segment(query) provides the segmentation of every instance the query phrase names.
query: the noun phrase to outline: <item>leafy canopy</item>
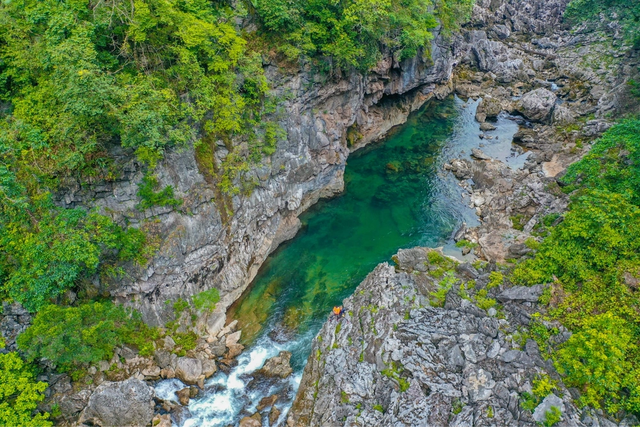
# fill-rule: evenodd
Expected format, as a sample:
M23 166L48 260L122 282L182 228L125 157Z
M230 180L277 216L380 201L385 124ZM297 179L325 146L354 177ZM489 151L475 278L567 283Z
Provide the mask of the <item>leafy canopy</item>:
M36 315L31 326L18 337L18 345L28 360L47 359L56 365L60 371L64 372L112 358L115 347L124 344L137 345L142 355L151 354L153 350L152 340L157 334L156 330L148 327L141 320L139 314L126 309L121 306L110 303L93 302L73 307L63 307L55 305L46 306Z
M35 381L35 374L31 370L15 352L0 354L0 425L7 426L42 427L53 426L52 422L48 421L49 413L38 413L34 415L39 402L44 399L44 392L47 387L47 383Z
M474 0L404 0L400 1L382 0L252 0L268 35L274 36L280 50L290 57L295 58L302 54L311 57L321 56L333 58L340 67L355 67L365 71L374 66L380 56L380 50L383 45L395 53L397 60L415 56L420 50L429 51L429 43L433 37L432 30L438 26L437 17L446 29L450 31L469 16Z

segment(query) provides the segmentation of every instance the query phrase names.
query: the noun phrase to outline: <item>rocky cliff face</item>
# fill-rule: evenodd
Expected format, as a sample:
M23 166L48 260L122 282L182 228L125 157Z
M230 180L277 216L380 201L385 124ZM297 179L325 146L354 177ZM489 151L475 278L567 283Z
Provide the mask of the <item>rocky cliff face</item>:
M287 422L288 426L534 426L545 421L545 415L556 406L562 415L557 426L610 426L617 425L594 414L578 410L572 402L572 393L559 382L557 388L533 404L532 410L522 408L523 393L531 393L534 382L543 377L559 380L551 361L543 357L536 341L522 338L522 329L531 323L543 286L507 288L489 285L491 264L479 270L468 264L457 264L454 290L447 293L442 307L430 307L437 281L433 273L438 266L429 255L432 249L414 248L400 251L395 258L396 266L381 263L359 286L353 296L344 301L345 316L340 319L333 317L326 322L315 341L298 393ZM481 290L502 303L502 312L478 308L474 296ZM457 286L470 280L475 282L474 288L462 298L457 291ZM560 327L559 339L566 340L570 334ZM619 425L634 425L634 419L630 418Z
M339 320L334 317L326 323L316 339L299 391L288 421L288 426L381 426L404 425L411 426L536 425L531 412L520 409L519 400L520 393L531 390L531 379L547 367L534 340L521 347L514 341L518 326L492 316L450 291L443 307L430 307L429 292L435 290L433 277L429 275L428 249L416 248L399 252L397 269L385 263L378 266L362 283L353 296L344 301L345 317ZM505 310L515 312L525 318L541 292L540 288L532 295L516 295L505 304ZM461 279L477 280L479 288L487 285L488 272L477 271L469 265L463 265ZM570 420L575 412L569 399L561 404L572 411L563 411Z
M416 58L397 63L388 55L366 76L356 74L336 76L324 81L308 70L286 75L274 64L266 64L267 74L277 94L283 97L284 118L280 123L286 131L286 139L279 141L276 153L252 170L249 180L259 183L249 195L233 196L230 209L223 207L214 185L208 183L198 170L192 146L169 152L156 171L161 186L173 185L176 196L185 200L181 209L153 208L141 213L136 210L138 189L143 173L134 160L127 161L127 153L114 153L124 164L122 180L111 183L82 187L73 181L66 184L70 190L60 195L59 202L66 206L98 206L121 221L143 226L162 241L157 254L145 269L130 268L127 277L115 285L95 284L108 290L117 301L134 306L142 312L145 320L151 324L162 324L171 318L171 305L166 303L215 287L220 291L221 301L214 313L198 322L213 334L224 325L226 308L242 294L269 253L282 242L294 236L300 226L297 216L320 198L334 195L342 190L345 162L350 151L382 137L392 127L405 121L408 115L433 96L443 96L450 91L449 83L455 58L448 44L439 36L433 46L431 60ZM219 159L226 155L226 150L220 146L215 155ZM353 130L347 144L348 129Z

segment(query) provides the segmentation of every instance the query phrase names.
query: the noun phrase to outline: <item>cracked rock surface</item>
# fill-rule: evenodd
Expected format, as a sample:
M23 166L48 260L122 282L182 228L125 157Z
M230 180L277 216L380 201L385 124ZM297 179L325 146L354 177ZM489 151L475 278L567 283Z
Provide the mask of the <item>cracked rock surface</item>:
M531 392L532 381L542 374L559 378L551 362L543 358L535 341L518 342L519 327L528 323L535 306L529 294L521 296L500 287L489 290L490 295L504 295L503 318L495 318L495 310L484 310L458 295L455 288L448 293L443 307L432 307L427 300L434 281L424 269L428 248L414 248L401 251L396 258L399 265L380 264L344 302L345 316L341 319L331 317L325 324L313 343L312 353L305 368L298 394L288 419L289 426L537 426L536 421L553 405L562 407L562 419L558 426L583 426L583 416L572 402L571 394L562 385L558 395L549 395L533 413L520 406L522 392ZM489 271L477 271L479 287ZM588 418L598 425L612 425L610 421ZM458 268L459 274L469 275L470 268Z

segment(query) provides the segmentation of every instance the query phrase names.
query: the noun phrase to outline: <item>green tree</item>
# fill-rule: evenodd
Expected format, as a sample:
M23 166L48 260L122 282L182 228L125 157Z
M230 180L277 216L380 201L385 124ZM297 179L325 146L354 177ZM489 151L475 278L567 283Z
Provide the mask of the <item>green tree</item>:
M49 414L45 413L36 413L37 406L44 398L43 392L47 388L47 384L43 382L37 382L33 373L16 352L0 354L0 425L7 426L42 427L54 425L48 420Z
M158 330L147 327L140 319L139 314L110 303L92 302L75 307L47 306L40 310L33 320L32 325L18 337L18 345L28 360L47 359L56 365L60 371L68 371L111 358L115 347L124 344L132 344L138 347L142 354L150 354L153 350L153 339L158 337Z
M429 44L433 37L432 31L441 23L446 30L451 31L468 17L473 4L473 0L408 0L399 2L388 0L344 0L340 1L318 0L305 1L287 0L254 0L253 4L264 26L267 37L272 37L280 50L291 58L296 58L302 54L312 58L320 56L333 58L340 68L354 67L364 71L375 65L381 54L380 50L384 47L391 50L398 59L413 57L421 50L428 55L430 48Z
M639 373L629 358L637 349L632 331L634 328L623 319L608 312L589 318L585 318L583 324L558 351L555 358L558 371L566 376L565 383L570 386L578 387L581 391L581 403L599 409L603 403L610 412L614 413L621 409L629 410L637 413L640 409L638 402L640 392Z

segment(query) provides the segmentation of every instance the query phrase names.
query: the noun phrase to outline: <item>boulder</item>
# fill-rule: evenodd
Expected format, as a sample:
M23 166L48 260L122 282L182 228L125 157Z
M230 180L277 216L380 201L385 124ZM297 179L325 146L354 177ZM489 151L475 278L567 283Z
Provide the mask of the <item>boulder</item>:
M526 118L532 121L541 122L545 122L549 119L557 98L555 94L547 89L543 88L538 88L523 95L516 105L516 110Z
M272 407L269 413L269 425L275 425L280 416L281 412L276 406Z
M238 323L238 320L234 320L228 325L223 328L217 335L217 337L221 338L222 337L236 332Z
M473 177L473 172L471 168L471 164L466 160L457 159L453 159L450 164L446 168L452 171L455 177L460 180L467 179Z
M239 341L241 336L241 331L238 331L231 334L227 335L225 342L226 346L230 348L232 346L238 344Z
M190 385L194 385L198 383L199 377L203 374L203 370L202 363L199 359L184 357L177 358L175 373L176 377L186 384Z
M497 297L498 300L503 302L508 301L514 301L537 302L539 298L542 294L544 290L544 285L539 284L530 287L524 286L517 286L507 289L500 293Z
M279 355L267 360L263 367L256 372L259 374L268 377L274 377L287 378L293 371L290 365L290 359L292 355L289 351L281 351Z
M229 350L226 356L226 358L231 359L235 358L243 352L244 346L240 344L234 344L229 347Z
M401 269L414 270L425 272L429 270L426 264L424 264L428 262L427 252L424 248L419 248L400 249L397 254L395 259Z
M253 417L245 417L240 420L239 427L261 427L262 425L261 421L255 417L251 416Z
M189 387L186 387L182 389L175 392L181 405L186 406L189 404L191 391Z
M168 367L171 363L171 353L168 352L163 350L157 350L154 354L154 359L156 363L160 368L160 369L164 369Z
M175 371L173 368L169 367L169 368L162 369L160 372L160 375L162 378L169 379L175 378Z
M274 405L274 404L277 400L279 396L277 395L270 395L272 396L265 397L261 399L257 407L257 411L261 411L266 408Z
M502 106L500 101L498 99L487 96L481 100L477 108L476 115L484 115L485 119L496 119L502 110ZM481 120L482 123L485 120Z
M175 342L169 335L165 336L163 345L165 350L170 351L172 351L175 347L176 343Z
M564 414L565 408L563 401L559 397L552 393L547 396L544 399L535 409L533 415L534 420L539 423L543 423L545 420L545 414L550 411L552 407L556 407Z
M141 371L141 373L145 378L143 379L148 380L156 380L160 378L161 371L160 367L159 367L155 365L152 365L145 368Z
M91 390L83 390L75 394L67 395L63 395L59 402L59 407L62 415L68 418L72 417L76 415L85 408L91 395Z
M141 380L132 378L121 382L106 382L97 387L89 399L87 406L81 414L79 422L101 426L140 426L149 425L154 415L154 390Z
M480 124L480 130L485 131L491 131L496 129L496 126L493 125L487 122L484 122Z
M202 374L207 378L211 377L217 370L216 366L215 361L211 360L203 360L202 363Z
M471 156L479 160L491 160L491 157L486 154L481 150L473 147Z

